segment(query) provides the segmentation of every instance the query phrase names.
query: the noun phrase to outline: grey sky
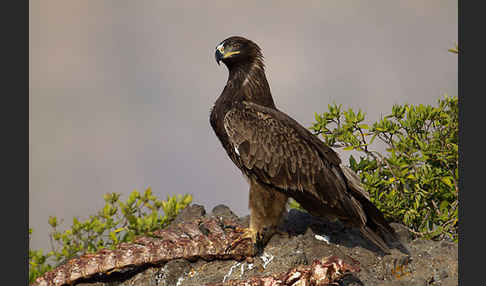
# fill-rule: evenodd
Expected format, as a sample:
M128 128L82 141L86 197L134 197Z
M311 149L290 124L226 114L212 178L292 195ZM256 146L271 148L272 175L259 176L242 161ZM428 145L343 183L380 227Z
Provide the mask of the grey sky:
M30 0L30 24L29 224L34 230L31 247L49 249L47 216L54 215L65 220L64 227L71 225L73 215L85 218L103 206L102 194L109 192L121 192L124 200L133 189L142 191L149 185L160 198L166 198L167 194L192 193L195 203L204 205L208 210L220 203L228 205L239 215L247 214L248 188L240 173L229 160L209 125L208 112L227 81L227 68L215 64L213 47L230 35L241 35L252 39L263 48L267 67L267 75L277 107L308 127L313 122L315 112L326 112L328 102L365 111L370 121L391 110L393 104L433 104L445 93L457 96L457 56L447 52L457 40L457 1L446 0L368 1L224 1Z

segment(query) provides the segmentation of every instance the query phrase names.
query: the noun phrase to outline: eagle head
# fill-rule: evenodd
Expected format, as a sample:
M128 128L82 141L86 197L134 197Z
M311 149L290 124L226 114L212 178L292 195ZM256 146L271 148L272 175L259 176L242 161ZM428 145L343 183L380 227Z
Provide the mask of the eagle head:
M224 40L216 47L215 54L215 58L218 65L222 62L229 68L239 65L252 62L255 60L262 60L263 57L260 49L257 44L252 41L242 37L237 36L233 36L228 38Z

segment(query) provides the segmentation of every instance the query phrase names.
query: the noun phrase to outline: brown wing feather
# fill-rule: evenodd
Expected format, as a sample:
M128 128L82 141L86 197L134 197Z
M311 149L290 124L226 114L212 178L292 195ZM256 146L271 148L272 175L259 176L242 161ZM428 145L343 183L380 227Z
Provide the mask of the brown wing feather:
M234 153L232 157L238 166L246 175L255 177L262 182L275 187L307 205L303 207L312 213L351 219L359 224L366 221L365 215L359 203L349 194L345 179L339 166L340 160L336 153L294 120L285 114L275 109L266 108L252 103L243 102L227 112L224 118L224 126ZM314 140L318 139L318 145Z
M267 112L259 111L245 104L243 108L234 108L225 115L224 126L230 141L239 154L239 165L248 171L255 174L265 183L274 185L280 188L296 190L313 189L317 174L323 169L324 165L317 152L288 124L277 119Z

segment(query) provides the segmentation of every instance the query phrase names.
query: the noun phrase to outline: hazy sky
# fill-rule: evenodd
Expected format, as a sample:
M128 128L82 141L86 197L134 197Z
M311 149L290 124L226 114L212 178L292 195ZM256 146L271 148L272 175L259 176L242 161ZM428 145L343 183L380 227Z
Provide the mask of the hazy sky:
M30 0L30 10L29 201L29 226L35 230L30 247L49 249L47 220L50 214L64 219L64 227L70 226L73 216L85 219L104 205L102 195L108 192L120 192L124 201L134 189L142 191L149 185L155 194L165 199L168 194L192 193L194 198L193 202L204 205L208 211L217 204L227 204L239 215L248 215L248 187L240 172L228 158L209 125L209 111L227 81L227 69L214 61L214 48L220 42L231 35L242 35L253 40L263 48L267 67L267 75L277 107L307 127L314 121L314 113L326 111L328 102L365 111L370 121L391 110L393 104L434 104L445 93L457 96L458 88L457 56L447 52L458 38L457 0L289 1L222 1Z

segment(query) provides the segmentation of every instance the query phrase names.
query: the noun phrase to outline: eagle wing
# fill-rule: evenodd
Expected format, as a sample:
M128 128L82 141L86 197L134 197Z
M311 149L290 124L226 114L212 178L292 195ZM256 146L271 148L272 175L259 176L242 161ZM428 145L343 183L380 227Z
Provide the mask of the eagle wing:
M349 193L345 177L339 165L341 161L336 153L306 129L283 112L248 102L243 102L234 106L224 117L224 126L234 153L233 159L246 175L255 177L264 183L277 188L294 196L304 195L319 200L319 207L323 207L323 204L337 212L338 218L342 215L365 219L361 210Z

